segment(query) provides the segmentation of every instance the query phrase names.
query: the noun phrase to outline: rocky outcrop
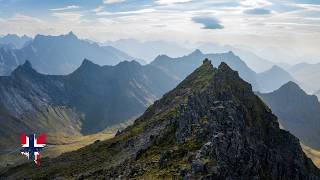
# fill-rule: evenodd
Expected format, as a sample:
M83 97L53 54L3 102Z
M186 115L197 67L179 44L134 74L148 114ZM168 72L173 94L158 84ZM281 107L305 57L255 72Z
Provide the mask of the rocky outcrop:
M320 172L304 154L299 144L299 140L288 132L280 129L277 119L270 110L252 91L251 85L242 80L236 72L223 63L217 69L212 66L209 60L205 60L202 66L197 69L175 88L153 104L134 124L121 132L113 139L93 144L78 151L63 155L55 159L45 159L40 170L33 172L31 163L2 171L2 176L8 178L19 178L23 177L36 178L66 178L89 179L128 179L132 178L141 179L259 179L320 179Z

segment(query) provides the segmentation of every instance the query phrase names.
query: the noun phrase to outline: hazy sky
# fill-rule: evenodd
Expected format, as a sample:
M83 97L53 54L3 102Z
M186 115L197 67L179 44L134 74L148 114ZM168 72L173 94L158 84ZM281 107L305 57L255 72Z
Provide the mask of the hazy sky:
M86 38L101 42L109 40L132 38L145 41L150 40L168 40L182 43L187 41L192 42L205 41L248 46L257 50L265 51L277 48L295 56L303 56L307 54L315 58L320 57L320 0L76 0L0 0L0 34L14 33L32 36L36 34L64 34L71 30L82 38Z

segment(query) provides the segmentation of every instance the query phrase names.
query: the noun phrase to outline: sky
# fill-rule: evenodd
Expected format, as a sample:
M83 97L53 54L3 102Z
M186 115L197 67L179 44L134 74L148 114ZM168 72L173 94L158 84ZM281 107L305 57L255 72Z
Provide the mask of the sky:
M206 42L235 45L251 48L256 52L268 54L280 51L301 58L305 57L305 61L320 61L320 53L319 49L320 39L320 0L58 0L0 0L0 34L12 33L33 36L37 34L52 35L65 34L72 31L81 38L94 40L99 42L112 41L120 39L136 39L142 41L149 41L160 40L177 42L181 44L187 43ZM286 60L277 60L281 63Z

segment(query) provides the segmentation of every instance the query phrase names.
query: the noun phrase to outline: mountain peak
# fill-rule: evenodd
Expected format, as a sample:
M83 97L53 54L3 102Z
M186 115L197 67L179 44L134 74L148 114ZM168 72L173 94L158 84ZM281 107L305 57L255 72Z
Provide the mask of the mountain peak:
M275 91L286 92L288 94L293 94L291 95L296 94L294 95L300 94L307 95L300 87L299 85L292 81L289 81L289 82L283 85L277 90Z
M49 40L53 39L58 40L56 39L63 40L68 39L73 40L77 40L78 38L71 30L68 34L56 36L48 35L49 36L45 35L37 34L34 39L34 42L39 43L48 42L46 43L50 42Z
M97 64L95 64L91 61L86 58L82 61L81 67L82 66L95 65Z
M42 34L37 34L34 39L33 42L34 44L38 44L39 43L40 44L44 42L42 41L46 41L48 38L49 37L51 36L40 35Z
M204 55L203 54L199 49L198 49L197 49L190 54L192 56Z
M290 88L301 89L299 86L299 85L292 81L289 81L289 82L283 85L282 87L285 88Z
M280 67L277 65L273 65L269 70L269 71L278 72L283 72L284 70Z
M31 74L38 73L33 69L32 65L29 60L26 60L24 64L18 66L12 73L12 75L16 76L17 75L22 75Z
M228 63L222 62L221 63L218 68L219 69L222 71L234 71L226 64Z
M232 55L236 55L232 52L234 51L229 51L228 54Z
M212 65L210 60L207 58L206 57L203 61L203 64L208 64Z
M134 70L136 70L142 67L141 64L134 60L130 61L123 61L116 65L115 67L118 68L123 69L123 71Z
M80 66L76 71L83 70L87 70L100 68L102 66L100 66L85 58L82 62Z
M70 31L67 35L64 36L74 39L78 39L77 36L72 32L74 31Z
M301 89L299 85L292 81L290 81L288 82L280 87L280 88L272 92L268 93L260 93L262 97L263 96L274 96L281 99L285 99L281 103L291 102L296 101L297 104L299 104L299 100L300 101L304 99L308 99L314 102L318 102L318 99L314 96L309 95L302 89Z
M91 74L87 72L92 72L97 71L102 68L100 67L102 66L100 66L85 58L82 62L80 66L81 67L78 67L74 72L70 73L74 75L78 75L80 74L86 76Z
M139 65L140 67L140 63L135 60L128 61L126 60L121 62L117 65L121 65L125 64L128 65L126 64L133 65Z
M305 92L299 85L292 81L289 81L289 82L283 85L278 89L272 92L268 93L260 93L260 94L262 97L267 96L274 96L278 98L276 99L282 99L281 103L294 102L298 105L299 104L304 102L302 101L306 101L311 102L315 104L318 104L318 98L314 95L310 95Z
M32 69L32 65L30 61L28 60L26 60L24 64L21 66L28 69Z
M235 71L226 64L228 63L222 62L221 63L218 68L218 71L224 73L228 75L234 74L234 73L238 74L237 71Z

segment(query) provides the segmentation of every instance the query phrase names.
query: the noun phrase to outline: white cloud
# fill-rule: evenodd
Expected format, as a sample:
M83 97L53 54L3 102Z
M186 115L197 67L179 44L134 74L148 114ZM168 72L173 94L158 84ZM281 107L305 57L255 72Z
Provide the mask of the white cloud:
M112 4L124 2L126 0L104 0L103 3L106 4Z
M320 5L316 4L293 4L293 6L294 6L308 10L313 11L320 11Z
M115 15L113 16L120 15L132 15L143 14L155 12L156 10L152 8L145 8L147 9L142 9L134 11L127 11L115 12L101 11L96 13L96 15L100 16L104 16Z
M7 22L18 23L32 22L35 23L42 23L43 21L38 18L33 17L17 13L18 14L16 14L12 17L7 20Z
M157 0L155 3L162 5L167 5L181 3L185 3L193 1L191 0Z
M242 5L248 7L252 7L256 8L268 6L273 4L269 1L265 0L243 0L239 3Z
M47 27L46 22L38 18L25 15L21 14L18 13L11 17L6 19L1 19L0 24L0 25L2 28L0 30L0 34L14 33L17 34L22 35L27 34L31 36L35 34L40 32L44 32L48 29L45 28Z
M104 8L104 6L99 6L96 8L92 10L95 12L101 12Z
M62 11L66 10L77 9L81 7L79 6L75 5L71 5L66 7L60 8L49 9L52 11Z

